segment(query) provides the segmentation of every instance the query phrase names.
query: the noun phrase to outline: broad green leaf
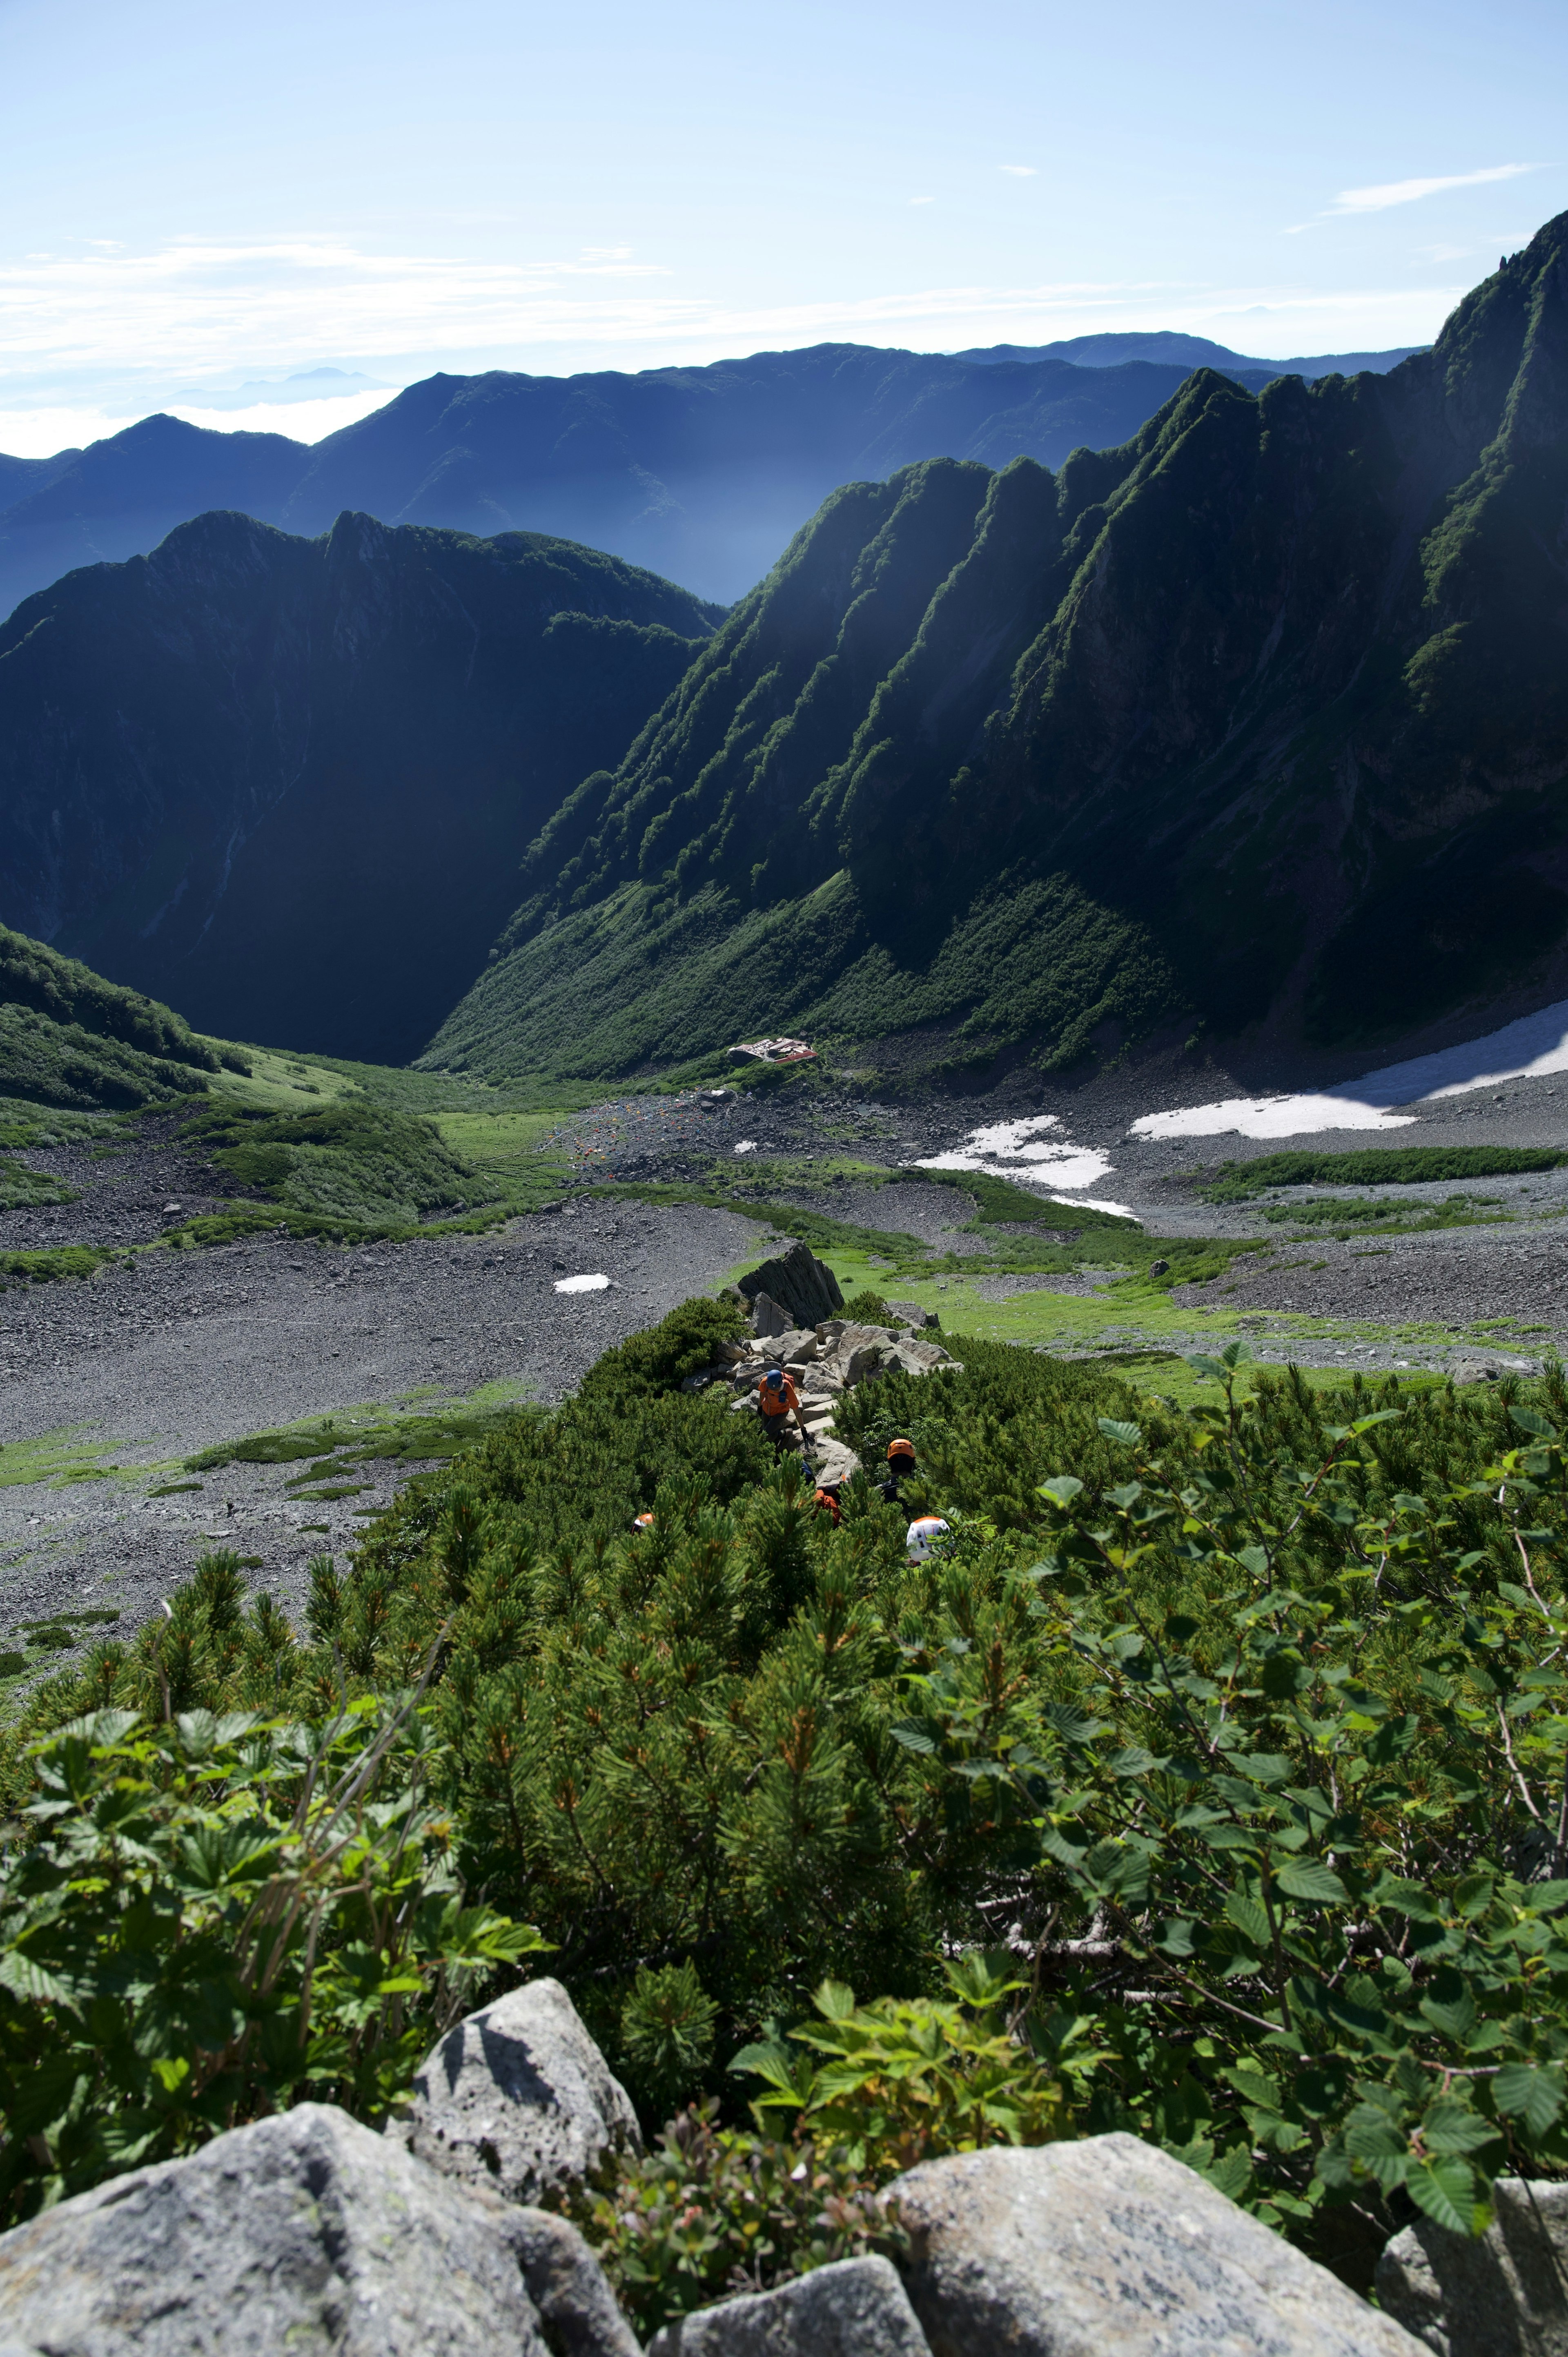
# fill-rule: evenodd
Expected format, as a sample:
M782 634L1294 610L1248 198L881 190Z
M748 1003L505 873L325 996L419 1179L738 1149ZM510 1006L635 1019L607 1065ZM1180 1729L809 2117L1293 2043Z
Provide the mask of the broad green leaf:
M1334 1903L1347 1901L1349 1895L1338 1875L1321 1860L1305 1857L1284 1857L1274 1860L1274 1877L1281 1889L1294 1899L1315 1903Z
M1439 2098L1429 2106L1422 2121L1421 2136L1428 2150L1436 2154L1469 2153L1499 2140L1497 2126L1453 2097Z
M1521 2119L1531 2136L1541 2136L1553 2126L1562 2109L1563 2091L1562 2071L1542 2069L1528 2063L1503 2064L1490 2083L1493 2100L1499 2114Z
M1420 2209L1440 2226L1452 2233L1470 2237L1477 2230L1477 2204L1474 2172L1466 2162L1456 2157L1443 2157L1429 2162L1412 2161L1402 2179L1406 2191Z
M1534 1411L1512 1405L1509 1410L1510 1420L1519 1429L1542 1438L1554 1441L1557 1437L1554 1427Z
M1065 1512L1074 1498L1081 1493L1084 1486L1081 1480L1069 1474L1054 1477L1039 1486L1036 1494L1047 1499Z
M847 1985L824 1978L814 1992L812 2001L818 2011L829 2021L841 2021L854 2013L855 2007L854 1992Z
M1227 1896L1223 1910L1225 1917L1260 1950L1266 1950L1271 1941L1267 1915L1256 1898L1244 1889L1235 1887Z
M934 1754L937 1749L937 1743L931 1733L917 1722L907 1721L893 1725L889 1730L893 1739L912 1752L928 1755Z
M1101 1417L1098 1420L1098 1429L1106 1438L1122 1445L1132 1448L1141 1447L1143 1438L1141 1427L1135 1423Z

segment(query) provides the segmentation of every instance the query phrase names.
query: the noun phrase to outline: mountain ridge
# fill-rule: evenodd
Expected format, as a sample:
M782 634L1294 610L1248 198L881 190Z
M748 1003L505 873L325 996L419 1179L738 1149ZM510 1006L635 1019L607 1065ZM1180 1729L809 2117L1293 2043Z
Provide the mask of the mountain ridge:
M515 898L514 869L529 840L576 777L589 745L616 759L675 680L719 611L616 559L539 534L486 540L347 514L316 542L221 511L178 527L150 557L81 571L25 602L0 630L0 859L5 921L188 1013L204 1031L399 1061L420 1047L477 971Z
M1006 361L826 344L697 367L545 378L499 371L470 377L435 375L315 446L275 434L213 432L160 414L80 451L32 461L0 457L0 609L81 565L145 554L177 523L212 508L235 508L279 527L314 536L346 508L488 536L502 529L534 529L598 546L726 602L750 588L837 483L940 454L999 464L1020 453L1058 464L1076 445L1121 443L1176 389L1187 368L1141 360L1090 371L1063 358Z
M854 1042L925 1030L927 1066L1026 1053L1055 1071L1191 1024L1342 1056L1509 990L1560 996L1568 974L1568 700L1561 518L1568 502L1568 216L1560 217L1457 307L1434 349L1382 376L1278 381L1258 395L1201 371L1121 450L1076 454L1056 476L1025 459L996 474L936 460L837 494L712 640L619 769L580 785L530 853L529 893L485 974L432 1044L429 1060L503 1072L527 1062L607 1072L703 1054L749 1030L811 1028Z

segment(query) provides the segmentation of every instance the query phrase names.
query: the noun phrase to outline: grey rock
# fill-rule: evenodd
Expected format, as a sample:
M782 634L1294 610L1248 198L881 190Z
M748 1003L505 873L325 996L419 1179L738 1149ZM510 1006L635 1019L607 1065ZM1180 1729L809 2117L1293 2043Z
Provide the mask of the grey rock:
M818 1346L814 1331L798 1327L791 1327L769 1338L768 1348L764 1356L771 1363L785 1363L800 1358L808 1343L814 1357Z
M938 1312L926 1309L918 1303L890 1300L887 1305L890 1311L908 1326L918 1329L934 1329L940 1330L940 1321Z
M832 2263L765 2294L744 2297L701 2310L660 2331L650 2345L649 2357L929 2357L929 2346L895 2268L883 2257L868 2257Z
M608 2281L596 2257L577 2229L553 2213L526 2207L503 2211L503 2225L550 2347L557 2357L641 2357L640 2346L617 2304Z
M1377 2265L1376 2289L1384 2307L1439 2357L1568 2357L1568 2184L1505 2179L1494 2188L1495 2218L1485 2235L1473 2239L1448 2233L1423 2218L1391 2239Z
M642 2149L635 2111L558 1981L543 1977L510 1993L460 2022L441 2040L415 2075L412 2103L386 2129L413 2155L451 2177L491 2189L515 2202L534 2202L549 2190L587 2175L607 2149Z
M995 2147L921 2164L887 2189L910 2235L907 2288L935 2357L1423 2357L1423 2346L1183 2165L1131 2136L1115 2134L1032 2148Z
M192 2158L130 2172L61 2204L0 2238L0 2342L32 2344L57 2357L549 2357L546 2344L502 2221L332 2106L309 2104L216 2138Z
M861 1459L846 1445L823 1433L813 1433L810 1451L810 1459L818 1486L836 1489L862 1469Z
M833 1273L801 1243L793 1244L784 1255L768 1260L738 1280L742 1293L754 1301L763 1293L789 1315L791 1324L811 1326L843 1308L843 1297Z
M940 1367L954 1365L949 1352L940 1344L919 1337L897 1337L893 1340L884 1356L884 1367L897 1365L914 1374L925 1374Z
M787 1311L765 1291L760 1291L751 1297L753 1331L757 1336L769 1338L793 1330L793 1321Z

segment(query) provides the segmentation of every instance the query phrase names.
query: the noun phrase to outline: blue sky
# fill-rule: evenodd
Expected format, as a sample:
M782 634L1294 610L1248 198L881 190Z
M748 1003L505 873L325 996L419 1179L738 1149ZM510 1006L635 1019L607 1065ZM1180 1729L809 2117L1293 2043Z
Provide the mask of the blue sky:
M164 406L204 416L203 393L328 364L398 385L435 370L636 368L838 339L941 350L1125 328L1184 328L1269 357L1425 341L1459 294L1568 203L1568 13L1558 0L1230 5L901 0L897 6L572 5L206 0L0 0L0 449L46 451ZM285 430L311 436L355 413L339 403L290 411ZM273 423L264 404L220 422Z

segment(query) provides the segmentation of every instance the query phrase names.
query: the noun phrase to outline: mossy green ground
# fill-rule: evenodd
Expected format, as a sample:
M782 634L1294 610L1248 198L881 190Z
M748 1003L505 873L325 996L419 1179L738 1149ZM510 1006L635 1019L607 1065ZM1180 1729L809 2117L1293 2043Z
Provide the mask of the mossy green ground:
M35 1437L6 1443L0 1450L0 1489L46 1483L56 1488L112 1477L124 1470L117 1465L102 1462L117 1446L112 1439L91 1437L93 1427L81 1423L55 1428Z

